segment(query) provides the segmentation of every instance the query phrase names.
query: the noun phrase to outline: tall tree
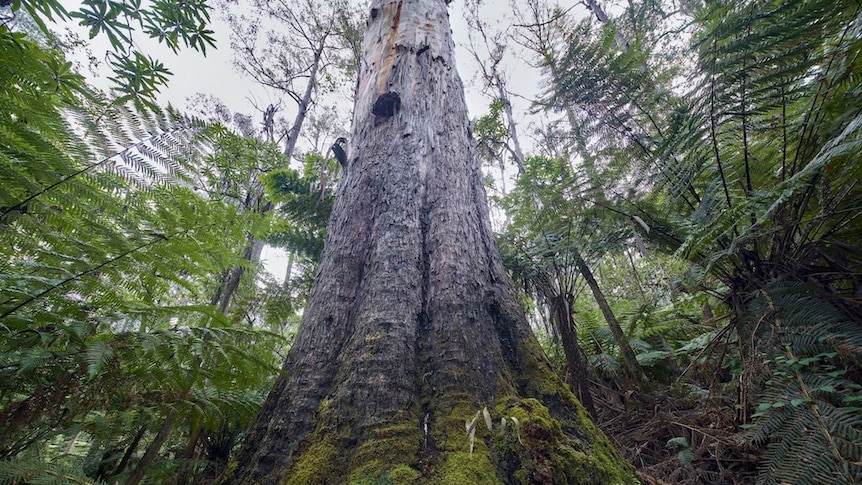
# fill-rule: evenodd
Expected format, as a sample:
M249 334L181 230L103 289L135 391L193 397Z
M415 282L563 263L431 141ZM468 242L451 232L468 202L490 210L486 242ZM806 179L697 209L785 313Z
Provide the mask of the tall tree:
M346 483L365 479L381 483L410 480L439 483L635 483L634 473L591 422L573 395L556 377L531 332L501 262L490 227L482 176L472 141L461 82L455 69L447 6L443 0L403 1L375 0L369 11L348 161L335 202L319 271L300 329L276 385L224 483ZM487 406L487 428L492 428L491 417L513 423L508 433L486 433L476 426L482 406Z
M352 23L348 5L342 0L332 2L316 0L288 1L253 0L255 17L229 15L229 19L233 32L233 43L236 54L236 65L257 82L287 96L296 106L296 113L279 140L285 139L284 152L289 159L293 156L307 116L315 103L321 87L333 91L336 77L346 72L351 78L355 69L353 58L356 28ZM273 28L264 30L260 26L275 23Z
M512 105L511 95L507 87L507 77L501 65L506 53L506 37L503 32L492 33L488 23L483 20L480 10L480 2L468 2L467 8L469 12L467 18L471 31L469 50L480 68L483 81L483 90L494 98L505 117L504 127L507 138L504 145L518 169L518 175L522 175L525 171L524 163L525 159L520 143ZM488 58L484 60L479 48L476 44L480 39L473 39L473 31L480 37ZM501 151L498 156L502 168L503 155ZM506 176L501 173L501 178Z

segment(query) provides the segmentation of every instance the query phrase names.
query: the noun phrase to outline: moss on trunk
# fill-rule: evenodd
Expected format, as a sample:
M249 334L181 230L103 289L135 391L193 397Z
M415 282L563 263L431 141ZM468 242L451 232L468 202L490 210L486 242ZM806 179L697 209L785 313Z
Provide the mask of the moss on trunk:
M357 444L346 424L350 416L339 415L325 399L318 410L319 428L305 440L303 448L291 465L273 470L270 478L278 477L274 482L293 485L346 483L352 485L407 485L436 484L440 485L565 484L639 484L633 467L625 461L597 427L569 389L546 365L523 366L515 380L518 390L503 381L500 386L501 397L486 405L463 393L451 392L438 401L422 403L427 417L421 415L420 407L403 412L393 421L375 427L368 438ZM487 405L494 428L490 432L480 416L472 454L464 424ZM521 342L519 353L531 357L539 350L534 340ZM506 429L501 428L501 418L506 420ZM530 357L521 362L537 362Z

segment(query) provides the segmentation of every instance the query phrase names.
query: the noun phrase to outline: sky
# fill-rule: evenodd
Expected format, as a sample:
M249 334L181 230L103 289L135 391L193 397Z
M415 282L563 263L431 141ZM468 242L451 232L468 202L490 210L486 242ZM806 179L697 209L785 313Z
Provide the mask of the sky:
M189 99L199 93L211 95L221 100L233 111L258 116L254 107L277 103L282 98L240 73L233 63L229 27L220 8L214 8L211 29L215 32L216 49L208 49L206 57L194 50L183 49L176 53L139 32L132 38L142 52L161 61L173 74L167 87L163 88L157 100L162 104L170 104L182 110L191 108ZM476 117L487 111L490 98L481 93L482 84L475 61L465 46L469 43L463 0L454 0L450 6L450 20L456 45L456 62L466 89L467 102L471 117ZM528 56L513 46L501 65L508 78L508 89L517 95L512 98L517 119L531 120L529 99L541 91L541 76L539 71L529 65ZM79 60L83 72L94 86L107 90L110 86L105 56L110 47L103 35L87 42L89 53L102 63L93 69L87 61L87 55L82 51L72 58ZM507 28L512 16L511 0L483 0L482 15L492 31L511 33ZM279 280L283 278L287 263L285 252L272 248L266 248L262 257L265 268ZM61 30L67 29L83 39L88 39L87 29L70 22L57 27ZM519 127L519 136L527 153L531 144L526 132L527 123ZM284 99L285 110L281 114L290 120L294 116L295 107L290 100ZM68 10L80 7L80 0L61 0Z

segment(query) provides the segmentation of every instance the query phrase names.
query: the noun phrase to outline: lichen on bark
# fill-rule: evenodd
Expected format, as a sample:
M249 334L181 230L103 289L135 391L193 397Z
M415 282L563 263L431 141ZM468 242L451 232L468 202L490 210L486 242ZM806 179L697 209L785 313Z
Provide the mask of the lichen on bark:
M454 66L454 50L445 0L375 0L370 7L348 156L349 166L340 183L319 270L296 338L276 384L223 483L272 484L395 484L636 483L634 471L611 447L549 365L529 327L501 261L490 225L481 169L476 156L461 83ZM519 418L521 438L479 431L472 454L464 424L486 405L498 419L509 416ZM395 100L399 101L383 110L379 99Z

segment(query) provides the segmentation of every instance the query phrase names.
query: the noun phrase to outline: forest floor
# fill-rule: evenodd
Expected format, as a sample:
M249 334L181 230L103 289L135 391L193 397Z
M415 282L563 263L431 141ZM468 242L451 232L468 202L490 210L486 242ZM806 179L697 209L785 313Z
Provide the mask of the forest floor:
M736 424L732 401L719 396L700 400L682 397L667 391L646 396L623 395L623 399L617 399L613 391L597 395L596 403L599 425L627 460L635 466L643 481L650 485L685 484L737 485L754 483L758 458L762 451L752 446L740 437L740 430Z

